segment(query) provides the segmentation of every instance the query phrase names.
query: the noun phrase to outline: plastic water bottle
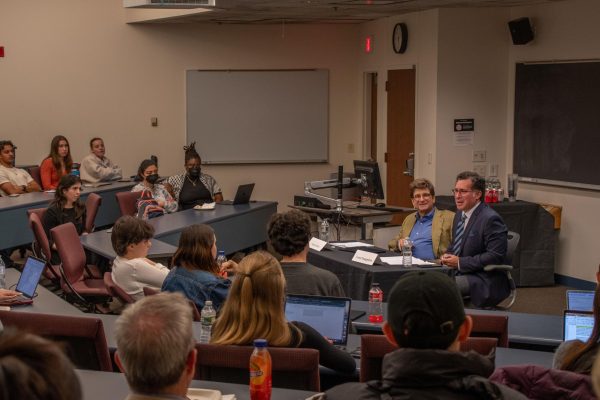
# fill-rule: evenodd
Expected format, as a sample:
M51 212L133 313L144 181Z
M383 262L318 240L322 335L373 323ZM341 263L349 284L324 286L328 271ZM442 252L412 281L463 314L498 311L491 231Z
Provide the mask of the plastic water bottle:
M227 260L226 256L224 251L218 251L218 254L216 260L217 265L218 265L221 276L226 277L227 277L227 272L221 270L222 264L226 262Z
M73 175L79 177L80 177L80 164L78 163L73 163L72 166L71 175Z
M412 251L413 243L408 237L404 239L402 247L402 265L405 267L411 267L412 265Z
M212 301L207 300L204 306L201 311L201 333L199 341L201 343L209 343L211 338L212 331L212 327L214 323L216 316L216 312L212 305Z
M272 363L270 355L267 349L267 341L264 339L256 339L254 342L254 350L250 358L249 366L250 378L250 396L251 400L270 400L271 396L272 382Z
M319 239L320 239L326 242L329 242L329 232L330 228L329 223L327 219L322 219L322 221L320 225L319 234Z
M374 323L383 323L383 292L380 287L378 283L372 283L371 287L369 291L369 303L368 316L369 322Z
M6 288L5 273L6 275L6 266L3 259L2 260L2 256L0 256L0 288L2 289Z

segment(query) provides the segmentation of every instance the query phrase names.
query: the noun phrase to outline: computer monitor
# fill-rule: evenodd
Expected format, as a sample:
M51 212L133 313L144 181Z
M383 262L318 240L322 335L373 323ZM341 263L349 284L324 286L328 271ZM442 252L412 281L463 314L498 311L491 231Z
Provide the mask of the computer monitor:
M384 199L384 193L379 170L378 163L374 161L368 161L354 160L354 165L355 177L363 180L361 193L364 195L376 199Z

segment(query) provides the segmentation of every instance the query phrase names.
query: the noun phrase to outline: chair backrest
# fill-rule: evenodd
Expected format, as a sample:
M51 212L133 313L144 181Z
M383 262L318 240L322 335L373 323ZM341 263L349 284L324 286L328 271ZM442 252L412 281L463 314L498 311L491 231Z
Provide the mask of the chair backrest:
M61 316L59 315L12 311L0 311L0 320L5 327L12 326L24 331L61 342L66 344L66 352L77 368L104 371L112 371L112 365L102 321L98 318L88 317Z
M103 277L104 283L107 289L111 296L117 298L124 304L131 304L135 302L135 300L132 296L127 293L113 281L112 277L111 272L105 272Z
M485 337L498 339L498 347L508 347L508 315L474 314L469 314L472 318L473 322L473 326L470 337Z
M192 300L188 299L188 301L192 309L193 316L193 320L196 321L201 321L201 315L196 305ZM150 287L145 286L143 289L144 296L148 296L155 295L160 293L161 292Z
M272 386L277 387L320 392L319 363L319 350L304 348L281 348L269 347L269 351L272 361ZM207 344L197 344L198 355L196 367L196 379L244 384L248 385L248 366L253 347L249 346L219 345Z
M508 231L507 238L508 242L507 243L507 247L506 264L511 265L512 265L513 257L520 240L520 234L516 232L510 231Z
M95 219L102 201L102 197L95 193L90 193L87 198L85 203L86 211L86 218L84 230L89 233L93 232L95 225Z
M27 167L27 171L31 176L35 182L39 185L40 188L43 188L41 177L40 168L39 166L29 166L31 167Z
M48 261L51 261L51 252L49 240L44 229L42 221L46 212L46 208L39 208L37 209L31 209L27 210L29 220L29 224L34 236L35 241L33 248L35 255Z
M142 192L117 192L115 195L118 203L121 214L121 216L128 215L134 216L137 210L136 203L140 196Z
M397 346L390 343L384 335L373 335L363 334L361 338L360 380L360 382L366 382L372 380L380 380L382 377L382 362L385 355L397 349ZM460 351L475 351L481 355L488 356L492 350L495 350L498 340L495 338L487 338L469 337L465 342L461 342L460 347Z
M65 277L69 284L78 282L84 279L84 274L86 263L86 255L75 227L72 223L67 223L58 226L51 229L51 234L60 258L62 262L62 267Z

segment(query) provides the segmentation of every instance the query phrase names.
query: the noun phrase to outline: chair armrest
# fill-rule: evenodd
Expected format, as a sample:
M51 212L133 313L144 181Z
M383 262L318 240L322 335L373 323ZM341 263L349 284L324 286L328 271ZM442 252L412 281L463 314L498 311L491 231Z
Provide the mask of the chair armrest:
M485 272L500 271L511 271L513 270L513 266L509 265L488 265L483 268Z

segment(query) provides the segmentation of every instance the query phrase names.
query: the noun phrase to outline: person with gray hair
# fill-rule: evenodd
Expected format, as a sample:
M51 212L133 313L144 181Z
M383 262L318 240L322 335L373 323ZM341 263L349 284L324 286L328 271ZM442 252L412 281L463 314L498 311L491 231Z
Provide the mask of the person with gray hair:
M161 398L185 399L188 387L194 375L197 354L192 327L192 310L186 298L179 293L162 293L157 295L146 297L127 307L115 322L115 333L117 344L117 351L115 355L115 361L124 374L132 392L126 400L135 400Z

